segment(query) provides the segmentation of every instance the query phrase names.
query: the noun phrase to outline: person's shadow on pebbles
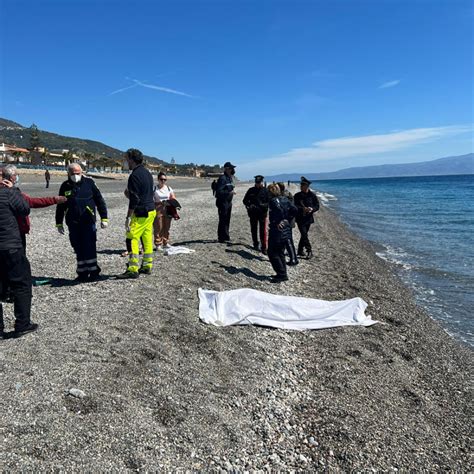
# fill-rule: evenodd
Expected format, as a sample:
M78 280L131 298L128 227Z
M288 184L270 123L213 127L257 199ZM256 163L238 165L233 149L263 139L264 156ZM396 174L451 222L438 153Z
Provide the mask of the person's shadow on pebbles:
M110 255L120 255L123 253L123 249L104 249L102 250L97 250L97 254Z
M218 262L213 261L212 263L217 264L223 269L228 273L232 275L241 274L245 275L247 277L255 279L259 281L266 281L270 278L265 275L260 275L247 268L240 267L240 268L234 266L221 264Z
M203 244L218 243L218 240L212 239L199 239L195 240L190 240L186 241L174 242L171 244L174 246L183 246L191 244Z
M33 277L33 286L40 286L63 287L74 286L82 284L87 284L100 282L108 280L112 278L111 276L107 275L100 275L95 278L83 281L76 279L54 278L37 277Z
M246 260L253 260L266 261L266 259L259 255L256 255L249 252L245 250L236 250L226 249L225 252L230 253L236 254Z

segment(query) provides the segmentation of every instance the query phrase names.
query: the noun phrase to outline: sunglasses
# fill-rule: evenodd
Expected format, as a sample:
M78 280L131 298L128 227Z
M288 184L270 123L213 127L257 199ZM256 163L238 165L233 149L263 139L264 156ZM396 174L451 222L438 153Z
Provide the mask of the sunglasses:
M159 178L160 181L167 181L167 179L165 178Z

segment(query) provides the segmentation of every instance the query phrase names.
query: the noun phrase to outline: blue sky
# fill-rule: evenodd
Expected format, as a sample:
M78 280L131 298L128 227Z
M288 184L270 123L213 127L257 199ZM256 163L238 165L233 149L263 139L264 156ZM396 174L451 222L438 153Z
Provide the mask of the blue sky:
M213 164L234 161L242 178L261 173L333 171L345 167L389 163L412 162L472 152L473 94L473 3L469 0L411 0L255 1L237 0L150 1L84 0L42 1L0 0L1 32L0 116L28 125L34 122L42 129L66 135L95 139L122 149L137 147L147 154L167 160Z

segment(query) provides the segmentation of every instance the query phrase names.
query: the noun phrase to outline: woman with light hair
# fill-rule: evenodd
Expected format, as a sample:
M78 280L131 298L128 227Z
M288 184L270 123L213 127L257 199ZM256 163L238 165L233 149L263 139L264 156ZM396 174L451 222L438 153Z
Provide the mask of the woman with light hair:
M285 256L285 249L289 239L291 238L291 228L290 221L297 215L297 208L291 203L287 197L281 195L280 187L276 184L271 184L267 187L271 197L269 205L269 228L268 255L273 268L276 273L271 279L271 283L278 283L288 280Z

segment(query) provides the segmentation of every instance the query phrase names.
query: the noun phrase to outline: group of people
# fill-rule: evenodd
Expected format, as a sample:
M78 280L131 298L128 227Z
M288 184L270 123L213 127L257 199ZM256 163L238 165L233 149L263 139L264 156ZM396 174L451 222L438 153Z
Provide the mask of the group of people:
M313 257L312 247L308 235L311 225L314 221L314 213L320 209L319 201L316 195L310 188L311 183L306 177L301 177L299 192L292 196L283 183L275 183L265 186L265 177L257 174L254 186L248 189L243 199L249 218L254 249L268 256L275 273L271 280L276 283L288 280L287 265L298 265L298 257L309 259ZM233 198L235 194L234 176L236 166L227 161L224 165L224 172L214 184L213 189L219 216L218 233L218 240L221 244L231 241L229 231ZM296 252L292 230L297 225L301 235ZM287 264L285 253L290 258Z
M80 165L74 162L68 166L67 179L61 185L57 196L34 198L20 191L18 171L14 165L7 165L1 169L0 194L0 339L5 337L2 301L13 302L15 319L14 331L8 335L15 338L36 330L39 326L31 321L32 278L30 266L26 254L26 234L30 231L29 209L56 205L55 221L58 233L64 236L67 225L70 243L76 255L77 282L94 281L100 277L101 269L97 260L97 221L102 229L108 228L108 215L106 203L98 187L92 179L84 175ZM302 190L293 197L281 182L265 186L264 177L257 174L254 186L247 191L243 200L249 215L254 248L267 255L276 273L270 281L279 282L288 280L285 253L289 256L289 265L296 265L299 257L311 258L313 254L307 232L314 221L313 215L319 208L318 198L309 188L311 183L303 177L300 184ZM167 183L166 173L159 173L156 187L151 173L144 166L142 153L136 149L130 149L124 154L130 174L125 192L128 202L125 220L126 242L128 260L125 272L118 275L117 279L137 279L141 274L148 275L152 273L154 245L158 251L169 246L170 223L174 219L179 219L178 210L180 206L173 190ZM213 189L219 214L218 239L220 243L230 242L229 228L235 187L234 182L235 166L228 162L224 166L224 172ZM292 232L296 222L301 234L297 253L294 246ZM51 177L49 172L45 175L47 188Z
M7 165L1 169L0 194L0 340L5 337L2 301L14 303L15 329L7 336L15 338L36 330L39 326L31 321L32 280L30 265L26 255L26 234L30 231L29 209L56 205L56 229L63 236L67 225L69 239L76 256L77 282L97 280L102 272L97 260L97 215L102 229L106 229L108 225L107 205L94 180L84 175L80 165L72 162L67 169L68 179L61 184L58 196L33 198L20 191L19 186L20 181L17 169L14 165ZM172 189L166 184L167 178L163 172L158 175L158 186L154 186L153 176L143 165L143 155L138 149L129 149L125 155L130 173L125 194L129 200L125 219L126 243L129 248L127 270L116 277L120 279L138 278L140 274L150 274L152 270L154 245L159 249L169 245L170 220L179 218L177 211L180 207ZM48 188L51 175L48 171L46 182ZM143 250L140 263L140 244Z

